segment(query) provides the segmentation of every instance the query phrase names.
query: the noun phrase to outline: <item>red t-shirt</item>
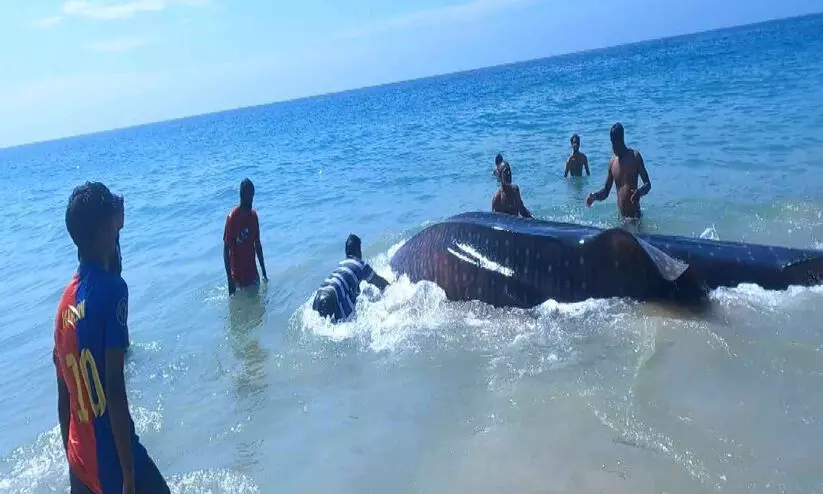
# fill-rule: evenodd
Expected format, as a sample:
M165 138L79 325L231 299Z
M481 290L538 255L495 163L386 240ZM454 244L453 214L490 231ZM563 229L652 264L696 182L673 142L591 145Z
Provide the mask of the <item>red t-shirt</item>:
M236 206L230 213L227 218L224 233L224 245L228 246L229 250L231 273L232 279L240 286L249 285L259 280L255 256L255 247L259 239L259 224L256 210L245 210Z

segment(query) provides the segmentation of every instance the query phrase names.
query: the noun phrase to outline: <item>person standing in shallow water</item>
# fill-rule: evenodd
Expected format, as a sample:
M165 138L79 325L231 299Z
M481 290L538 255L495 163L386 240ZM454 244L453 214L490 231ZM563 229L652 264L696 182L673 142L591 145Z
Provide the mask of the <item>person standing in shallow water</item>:
M625 143L624 134L624 129L621 123L617 123L612 126L610 134L614 154L609 163L606 181L602 189L589 195L585 203L589 208L596 201L603 201L609 196L612 185L617 184L617 203L619 212L624 218L639 219L642 214L639 200L651 190L651 182L642 157L639 151L628 148ZM644 185L638 189L638 178L643 179Z
M252 207L255 190L252 181L247 178L240 183L240 204L231 211L227 217L224 232L224 264L227 277L229 295L234 294L238 286L242 288L255 286L260 282L255 257L259 260L264 282L268 281L260 235L259 220L256 212Z
M56 371L58 399L58 414L63 446L69 466L69 481L71 494L129 493L170 493L163 477L139 440L129 410L124 375L124 363L128 332L128 288L124 280L113 271L112 257L123 222L122 198L115 197L103 183L87 183L73 189L65 215L66 228L78 250L79 267L62 295L55 318L53 360Z
M564 179L570 174L574 177L582 177L582 172L584 168L588 177L590 174L587 156L583 153L579 151L580 147L580 138L577 134L573 134L571 138L572 154L567 158L564 174Z
M529 218L533 217L531 212L524 206L521 196L520 191L518 186L512 184L512 177L511 168L508 162L503 161L499 168L500 183L500 187L493 198L492 203L492 211L507 214Z

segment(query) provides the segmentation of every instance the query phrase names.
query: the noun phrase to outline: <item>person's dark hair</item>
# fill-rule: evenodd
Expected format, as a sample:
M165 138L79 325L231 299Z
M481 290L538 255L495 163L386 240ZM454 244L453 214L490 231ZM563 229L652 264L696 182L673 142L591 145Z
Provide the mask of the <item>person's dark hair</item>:
M503 158L502 154L498 153L495 158L495 165L498 166L503 162Z
M240 187L240 192L242 196L246 191L254 192L254 185L252 181L248 178L246 178L241 182Z
M574 143L574 142L576 139L579 143L580 141L580 137L576 133L572 135L570 139L570 143Z
M613 143L624 143L624 128L622 124L618 122L614 124L611 128L610 133L610 137Z
M621 155L625 153L627 149L624 138L624 129L621 123L618 122L613 125L610 132L610 136L613 150L616 156L621 157Z
M122 200L112 194L106 186L99 182L87 182L74 189L69 199L65 216L66 226L70 236L81 254L93 248L99 232L105 227L105 222L111 219L113 215L117 213L122 205Z
M346 256L352 256L358 258L362 258L361 243L361 239L356 235L350 234L347 239L345 249Z

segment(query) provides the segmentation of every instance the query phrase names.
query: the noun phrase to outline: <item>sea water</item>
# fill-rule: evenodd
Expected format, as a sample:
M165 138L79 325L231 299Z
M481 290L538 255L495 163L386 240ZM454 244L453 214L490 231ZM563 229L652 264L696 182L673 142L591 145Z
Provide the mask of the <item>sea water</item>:
M394 250L423 227L459 212L488 209L496 186L491 167L498 150L510 161L525 202L538 217L606 227L617 225L614 196L587 210L585 196L603 185L609 154L608 127L622 120L629 145L642 151L654 186L644 201L644 231L823 249L823 16L813 16L529 62L0 150L0 424L0 491L19 493L67 492L67 470L57 425L55 373L51 359L54 314L60 293L76 268L76 255L63 223L70 189L86 180L101 180L125 196L126 222L121 241L130 298L131 349L126 370L130 403L140 436L176 493L286 492L290 493L593 492L823 492L823 288L770 291L747 285L713 291L711 313L699 316L654 304L617 299L561 304L550 301L532 310L496 309L478 302L448 302L438 286L395 278L387 263ZM238 183L247 176L253 179L270 282L258 295L227 296L221 249L225 216L238 200ZM365 258L394 283L383 295L366 288L352 322L331 327L306 308L312 292L342 257L345 237L353 231L363 237ZM580 134L592 177L564 181L562 174L571 133Z

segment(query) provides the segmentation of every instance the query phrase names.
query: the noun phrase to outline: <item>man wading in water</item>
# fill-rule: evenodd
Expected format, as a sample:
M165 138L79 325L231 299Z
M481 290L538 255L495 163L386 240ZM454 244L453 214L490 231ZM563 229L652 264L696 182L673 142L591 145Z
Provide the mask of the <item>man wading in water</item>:
M582 177L584 168L588 177L590 175L587 156L579 151L580 147L580 138L577 134L573 134L570 140L573 152L568 158L566 164L564 175L564 179L570 174L574 177Z
M651 190L651 183L641 153L627 147L624 138L624 129L621 123L617 123L612 126L610 134L614 155L610 161L605 184L602 189L589 195L585 203L589 208L596 201L603 201L609 196L612 185L617 184L617 202L620 215L626 218L637 219L641 218L640 198L646 195ZM638 189L638 177L643 180L644 185Z
M254 186L250 179L246 178L240 184L240 205L234 208L229 214L226 221L224 232L224 262L228 283L228 290L230 295L234 294L237 288L252 288L257 286L259 282L259 276L255 259L255 254L259 260L264 282L268 281L260 236L259 220L256 211L252 208L255 190Z

